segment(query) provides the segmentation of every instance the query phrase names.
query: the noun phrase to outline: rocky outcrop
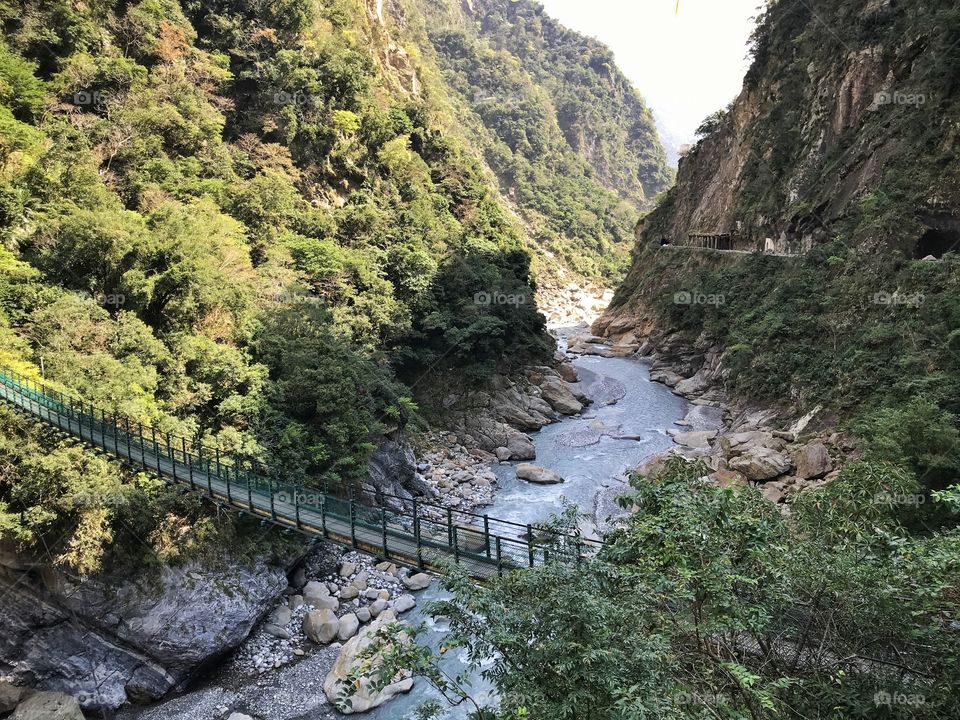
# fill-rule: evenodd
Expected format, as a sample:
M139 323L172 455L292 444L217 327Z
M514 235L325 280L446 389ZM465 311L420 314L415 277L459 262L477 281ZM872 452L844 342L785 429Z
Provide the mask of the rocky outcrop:
M13 570L3 568L10 585L0 612L0 654L16 682L74 696L86 711L110 711L127 702L144 702L161 697L204 664L238 646L287 586L286 571L296 558L292 556L282 561L264 557L249 564L237 561L213 568L195 562L121 577L97 576L81 580L44 567L14 582Z
M812 0L809 13L802 20L786 5L771 5L757 34L758 50L739 97L709 125L710 130L679 164L676 183L663 202L637 229L642 245L683 242L690 233L731 233L737 249L802 252L836 235L833 225L856 213L859 202L882 187L891 165L898 165L918 181L929 183L929 191L915 193L901 213L905 218L941 214L956 215L958 189L955 171L943 179L938 170L954 142L955 132L942 125L929 130L938 137L929 138L922 133L906 133L895 118L908 114L944 117L952 115L950 91L922 67L938 66L943 79L955 71L922 21L910 16L907 4L868 0L840 3ZM842 50L829 49L816 38L823 26L840 27ZM899 29L880 40L878 36L844 31L845 27L861 27L871 24ZM897 230L895 242L912 233L914 241L925 231L920 222L907 222ZM920 151L928 143L942 147L943 158ZM787 72L787 64L803 71Z
M729 459L727 464L730 470L738 472L751 481L764 481L774 479L787 473L792 469L792 464L788 458L779 452L762 446L748 448L740 454Z
M419 474L413 449L398 431L382 437L376 449L369 458L367 470L368 480L362 487L364 500L372 504L383 504L398 510L402 509L402 501L417 497L432 496L431 488Z
M456 434L460 443L469 448L476 448L488 453L500 460L531 460L536 458L535 448L527 433L535 431L565 415L577 415L591 400L565 380L557 369L544 365L527 369L522 376L512 379L504 375L495 375L481 388L466 388L461 391L447 393L438 404L443 408L439 422Z
M384 610L378 618L344 645L333 667L324 679L324 691L331 704L335 705L343 714L352 714L365 712L380 706L399 694L409 692L413 686L413 680L409 671L402 671L394 678L392 683L379 690L374 690L371 676L382 663L383 654L390 646L386 645L371 658L361 660L361 654L376 642L380 642L378 635L382 629L397 621L397 617L393 610ZM361 661L367 668L367 672L358 679L356 687L350 687L345 683L352 673L356 671ZM400 635L396 642L409 642L408 636Z
M812 479L824 477L833 470L833 463L827 448L822 441L815 441L806 445L796 453L795 460L797 476L803 479Z
M19 705L10 720L84 720L84 716L76 699L63 693L53 692L42 692L34 695Z
M564 482L564 479L557 473L548 469L532 464L519 464L516 468L516 473L518 478L537 484L559 484Z

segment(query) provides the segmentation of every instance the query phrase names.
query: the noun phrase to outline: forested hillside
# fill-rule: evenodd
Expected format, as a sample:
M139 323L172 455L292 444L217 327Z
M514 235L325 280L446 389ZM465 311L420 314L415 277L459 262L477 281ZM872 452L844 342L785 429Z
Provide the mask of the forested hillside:
M637 96L611 67L609 92L592 77L594 106L627 91L630 101L606 121L595 164L552 108L563 77L551 79L550 57L531 50L537 73L478 37L474 19L461 37L425 37L431 19L419 5L354 0L71 2L0 2L0 256L0 363L61 390L133 419L314 482L350 482L364 474L366 457L383 430L417 422L416 389L439 369L469 382L546 357L551 350L534 298L531 251L545 273L558 263L597 278L617 276L638 209L605 185L615 186L634 201L661 188L666 180L657 137ZM23 540L35 539L53 519L38 508L48 501L50 471L25 484L21 460L7 454L11 473L0 486L3 527ZM488 109L473 71L516 84L519 102ZM618 178L607 171L636 142L650 159ZM551 50L581 41L550 24ZM92 522L93 509L67 508L68 523ZM475 62L456 63L448 51L459 42ZM514 299L508 303L477 302L478 292ZM97 508L100 531L109 525L110 509Z
M582 274L614 281L619 278L628 256L630 220L672 181L652 115L636 90L616 67L611 51L598 42L569 31L547 15L538 3L503 0L422 2L425 44L433 47L445 78L472 112L464 116L507 196L520 212L540 248L549 251Z
M934 487L956 478L960 465L960 344L960 302L957 134L959 61L958 8L950 2L894 3L864 1L841 4L773 3L754 34L754 61L737 101L704 122L702 139L681 163L676 185L638 227L637 257L599 329L672 337L671 346L691 361L690 375L699 370L713 349L722 362L707 369L712 382L735 395L804 412L820 404L853 424L891 459L909 461ZM771 248L788 257L688 252L682 248L659 248L662 242L682 244L690 232L727 232L744 252ZM686 291L724 299L710 304L676 303L676 293Z

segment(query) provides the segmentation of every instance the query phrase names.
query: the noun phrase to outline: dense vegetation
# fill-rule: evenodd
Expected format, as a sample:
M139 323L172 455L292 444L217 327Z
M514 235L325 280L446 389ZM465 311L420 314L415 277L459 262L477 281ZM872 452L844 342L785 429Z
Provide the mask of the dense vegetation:
M716 344L725 348L726 388L738 398L804 410L820 405L836 412L839 419L858 431L887 460L903 463L920 475L928 486L941 488L960 476L960 260L954 253L936 261L907 259L901 254L873 254L839 242L817 247L802 258L788 259L763 256L708 256L641 249L643 271L632 272L614 302L641 297L666 326L680 332L690 347ZM673 303L674 294L684 290L722 297L723 303L686 305Z
M529 236L504 199L485 160L500 121L477 114L436 68L433 51L418 52L415 8L394 7L401 17L377 18L374 4L355 0L100 1L84 4L56 1L0 3L0 364L37 378L106 409L312 482L351 482L364 474L366 458L384 430L417 422L416 391L438 370L469 382L547 356L550 349L534 299ZM559 257L576 257L584 273L614 272L604 256L634 213L596 180L565 184L552 175L567 164L585 177L590 167L557 134L549 138L552 165L529 166L520 206L530 205L557 231L552 237ZM99 540L108 541L114 509L81 507L54 513L11 472L0 481L0 513L5 533L26 541L63 520L101 530ZM69 563L88 570L102 553L91 530L88 556ZM479 293L510 295L511 304L476 302ZM583 242L570 251L562 245L583 230ZM487 135L477 141L464 117ZM659 146L650 127L650 151Z
M460 95L472 112L462 118L471 128L508 197L517 205L539 248L563 259L566 265L588 276L618 281L627 262L637 212L672 181L652 115L635 89L616 67L611 51L601 44L563 28L534 1L481 0L468 11L458 8L460 2L421 2L426 23L421 44L433 48L449 85Z
M720 488L702 479L706 467L676 458L655 478L636 477L624 504L634 510L598 557L576 564L563 562L510 574L489 587L477 587L462 577L449 581L454 598L434 604L432 613L449 619L452 630L438 655L415 645L395 645L382 669L365 671L381 683L402 665L433 681L452 702L474 702L473 689L452 674L442 655L449 651L461 653L494 684L500 701L475 713L484 720L563 718L573 720L734 720L896 718L949 720L960 712L956 684L960 676L960 596L957 591L960 545L955 494L943 495L935 511L953 518L945 528L912 532L921 514L915 506L872 502L878 494L907 495L920 491L915 481L896 467L881 463L850 463L836 482L802 495L787 519L754 488ZM385 628L381 648L404 629Z
M713 345L723 348L727 387L735 396L805 412L820 404L857 431L882 458L906 465L934 489L956 480L960 471L960 286L958 282L960 239L956 210L960 180L955 138L960 96L960 25L956 3L875 3L861 0L848 3L771 3L753 35L753 63L733 110L711 115L700 129L706 136L679 168L678 184L646 218L634 264L612 304L648 311L663 332L679 331L682 345L700 352ZM655 248L662 233L681 228L691 215L719 212L703 195L712 167L728 158L734 145L743 161L719 222L740 235L787 239L805 253L799 258L691 256ZM722 303L685 305L673 302L675 293L684 291L723 297Z

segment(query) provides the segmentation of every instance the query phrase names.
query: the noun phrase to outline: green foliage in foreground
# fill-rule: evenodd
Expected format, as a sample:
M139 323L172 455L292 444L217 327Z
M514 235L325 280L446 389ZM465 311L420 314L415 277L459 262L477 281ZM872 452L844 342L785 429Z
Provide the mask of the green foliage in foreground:
M448 582L453 598L435 604L431 613L450 619L451 631L441 652L457 649L476 667L493 659L483 672L499 692L499 707L477 709L475 717L487 719L554 718L583 720L806 719L899 718L949 720L960 712L957 684L960 679L960 537L955 518L946 530L918 535L906 531L902 506L874 502L879 495L908 492L917 485L908 473L889 464L851 464L832 485L802 495L791 518L785 518L753 488L720 488L699 479L706 469L678 458L655 479L633 478L634 493L623 501L632 511L601 554L578 565L559 563L511 574L487 587L477 587L461 576ZM396 643L386 654L387 663L369 674L383 682L404 666L439 686L451 700L470 702L471 688L430 651L411 643ZM384 632L371 654L386 648L396 633L410 634L398 625Z

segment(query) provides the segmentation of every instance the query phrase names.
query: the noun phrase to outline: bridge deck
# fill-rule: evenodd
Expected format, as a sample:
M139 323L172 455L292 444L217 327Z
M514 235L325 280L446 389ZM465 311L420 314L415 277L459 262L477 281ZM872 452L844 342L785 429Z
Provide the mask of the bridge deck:
M196 446L181 438L178 448L174 438L123 418L113 417L87 404L67 397L9 371L0 371L0 400L100 450L235 509L302 532L374 554L408 566L437 571L452 563L462 566L472 577L482 580L514 568L531 567L553 560L578 561L583 552L595 550L600 543L555 533L544 540L544 530L408 499L385 496L393 507L367 505L308 487L279 482L254 472L252 468L220 456L219 452ZM550 556L547 545L569 548Z

